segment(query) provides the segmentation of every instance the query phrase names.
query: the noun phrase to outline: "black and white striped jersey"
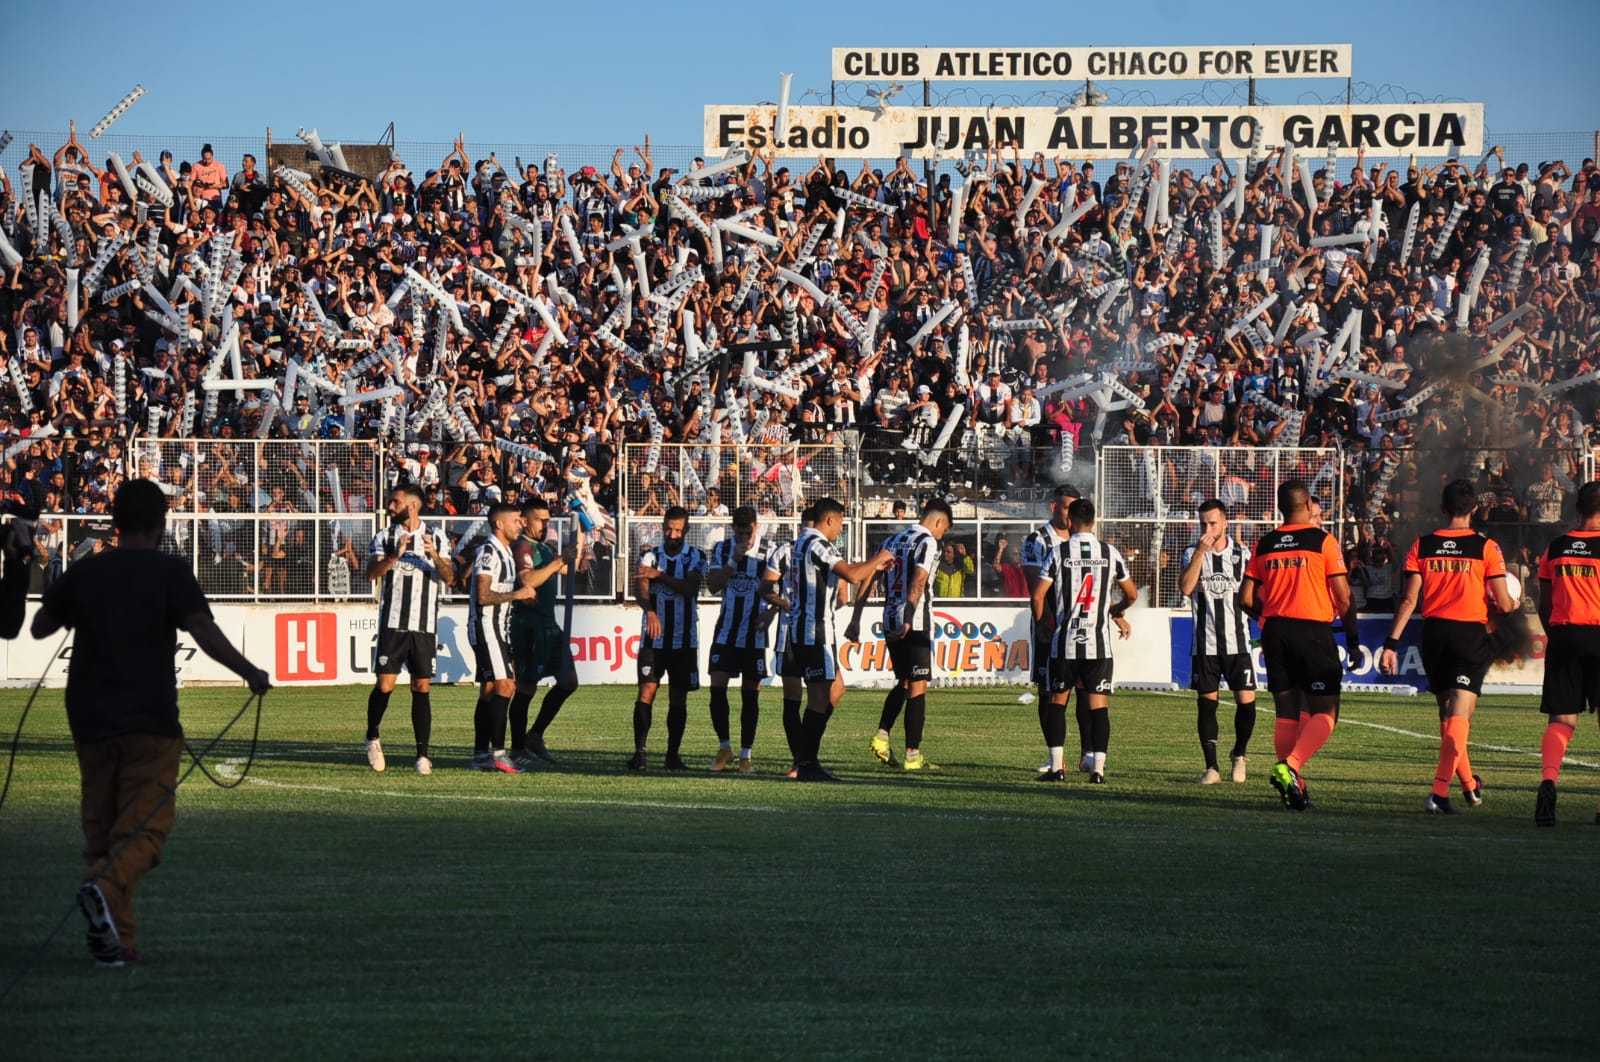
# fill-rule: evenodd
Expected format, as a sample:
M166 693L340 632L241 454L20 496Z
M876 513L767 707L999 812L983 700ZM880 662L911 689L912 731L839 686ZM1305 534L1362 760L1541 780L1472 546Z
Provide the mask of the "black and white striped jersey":
M774 637L774 650L781 657L788 643L788 636L793 610L796 600L796 590L794 584L793 569L790 563L792 544L774 544L769 553L768 564L780 574L778 583L780 596L789 603L789 609L780 613Z
M772 567L768 552L763 550L749 551L741 558L735 556L735 542L726 538L712 546L710 569L730 568L729 578L722 592L720 610L714 631L713 644L742 649L766 649L766 623L762 621L762 613L765 607L761 599L765 575Z
M422 525L414 533L397 524L379 531L372 539L369 550L370 559L376 561L394 554L398 560L380 580L379 621L381 631L398 631L436 634L439 598L445 587L438 571L427 559L422 546L423 537L431 538L436 556L449 556L449 543L442 531Z
M789 569L796 596L791 599L793 607L788 618L790 644L797 647L821 646L831 648L835 645L834 601L839 577L833 568L843 559L836 547L814 528L804 528L790 548Z
M656 579L650 582L650 606L660 620L660 636L651 641L648 635L647 619L641 618L641 639L655 649L669 650L698 648L697 606L695 601L667 588ZM704 575L706 568L705 552L696 547L681 542L677 553L669 554L663 545L649 546L640 557L640 567L659 570L676 579L683 580L695 574Z
M1078 532L1057 546L1038 578L1051 586L1049 598L1056 620L1056 628L1052 646L1052 657L1086 660L1112 657L1111 591L1129 575L1126 564L1118 549L1087 532Z
M516 586L515 563L510 549L496 537L492 536L479 548L469 580L468 642L473 645L487 645L491 637L503 642L509 640L510 632L511 603L505 601L490 605L482 605L479 601L479 576L487 575L490 580L490 590L498 593L511 592Z
M920 523L915 523L893 534L882 546L894 556L894 564L885 571L885 599L882 624L885 634L892 634L908 623L912 632L926 633L931 631L932 578L938 563L939 549L934 536ZM913 608L908 606L908 597L915 574L919 569L927 573L927 579L919 599Z
M1222 551L1207 555L1202 564L1199 580L1191 597L1193 616L1193 656L1224 656L1251 652L1247 617L1237 598L1250 557L1250 551L1246 546L1230 538ZM1192 545L1183 553L1182 566L1186 571L1198 546Z
M1032 531L1024 538L1021 549L1021 566L1029 579L1036 579L1048 564L1053 552L1066 538L1048 520ZM1035 646L1048 634L1049 627L1041 631L1037 622L1033 621L1030 609L1030 628Z

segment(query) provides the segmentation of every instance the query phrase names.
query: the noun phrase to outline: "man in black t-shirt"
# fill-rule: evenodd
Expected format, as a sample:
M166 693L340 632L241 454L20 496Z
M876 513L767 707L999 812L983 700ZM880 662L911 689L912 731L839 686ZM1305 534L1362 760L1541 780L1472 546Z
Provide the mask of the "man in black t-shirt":
M64 627L76 631L66 690L67 715L80 763L85 870L77 901L88 922L88 946L98 965L112 967L140 961L131 896L144 874L157 863L173 823L178 761L183 742L174 665L178 629L186 630L202 650L240 676L255 694L265 694L270 678L241 655L217 626L187 561L158 551L165 528L167 500L156 483L143 479L126 482L117 492L112 509L119 545L74 563L46 591L30 628L34 638L45 638Z

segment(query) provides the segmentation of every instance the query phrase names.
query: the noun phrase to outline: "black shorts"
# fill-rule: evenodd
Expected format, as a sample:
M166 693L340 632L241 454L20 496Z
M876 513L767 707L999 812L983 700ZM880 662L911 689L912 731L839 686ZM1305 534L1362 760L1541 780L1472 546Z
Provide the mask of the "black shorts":
M900 681L930 681L932 669L932 650L930 633L923 631L909 632L903 639L890 640L886 643L895 678Z
M1056 693L1075 689L1086 693L1109 694L1113 691L1113 661L1111 657L1083 659L1068 657L1052 657L1049 664L1051 692Z
M399 675L403 667L412 679L431 679L434 674L436 650L436 635L418 632L380 629L376 645L374 672L379 675Z
M1035 637L1032 643L1031 676L1032 684L1048 687L1050 670L1051 639L1047 635L1042 639Z
M639 682L665 682L690 692L699 689L698 652L696 648L671 649L657 649L642 643L638 655L637 677Z
M1600 626L1552 625L1547 636L1543 685L1540 710L1547 715L1575 714L1600 708Z
M805 676L804 667L795 652L791 642L778 653L778 673L782 678L804 680Z
M708 671L714 673L720 672L732 677L743 677L766 678L768 673L765 648L741 648L713 643L709 655Z
M1494 651L1485 624L1441 619L1425 619L1420 640L1420 654L1430 691L1436 694L1458 689L1479 695Z
M1274 616L1263 622L1260 641L1268 675L1268 689L1275 694L1293 691L1319 696L1332 696L1340 693L1343 668L1334 640L1331 623Z
M816 645L791 644L789 651L794 659L794 666L799 672L798 676L804 679L807 683L820 682L832 682L838 673L836 659L832 645ZM787 669L785 675L789 678Z
M1256 690L1255 668L1252 656L1246 652L1236 654L1195 656L1191 660L1191 678L1190 689L1200 693L1218 693L1224 680L1230 690L1236 692Z
M520 619L514 615L511 624L511 645L516 676L520 682L535 684L544 678L558 676L571 666L571 654L563 632L558 628L553 630L536 618Z
M514 657L508 640L500 637L496 631L479 631L483 641L472 643L476 664L476 681L481 683L515 678L513 662Z

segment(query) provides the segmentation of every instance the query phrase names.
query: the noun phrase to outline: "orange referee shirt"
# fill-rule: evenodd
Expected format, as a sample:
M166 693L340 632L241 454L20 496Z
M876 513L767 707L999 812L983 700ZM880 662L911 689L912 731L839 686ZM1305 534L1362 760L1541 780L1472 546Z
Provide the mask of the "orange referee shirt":
M1469 528L1446 528L1418 537L1405 557L1404 571L1422 578L1422 613L1425 618L1477 623L1487 623L1486 584L1488 579L1505 576L1506 572L1503 554L1497 543Z
M1539 579L1550 584L1552 594L1551 625L1600 626L1600 531L1575 530L1557 537L1550 545L1541 559L1538 572Z
M1326 582L1329 578L1348 574L1341 551L1334 537L1323 529L1307 524L1286 524L1264 535L1258 542L1244 576L1259 584L1262 619L1278 617L1331 623L1336 616Z

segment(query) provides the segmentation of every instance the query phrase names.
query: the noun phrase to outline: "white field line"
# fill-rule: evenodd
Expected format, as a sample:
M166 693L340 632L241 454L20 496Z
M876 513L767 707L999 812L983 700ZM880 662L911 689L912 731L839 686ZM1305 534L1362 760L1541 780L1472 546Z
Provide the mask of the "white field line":
M1436 742L1439 735L1430 735L1384 724L1355 719L1341 711L1338 722L1340 726L1353 725L1430 742ZM1542 757L1541 751L1469 740L1468 747L1538 758ZM1600 763L1577 759L1570 756L1563 759L1563 766L1572 766L1600 770ZM1257 714L1273 715L1273 709L1263 705L1257 700ZM1181 697L1181 694L1169 694L1166 696Z

